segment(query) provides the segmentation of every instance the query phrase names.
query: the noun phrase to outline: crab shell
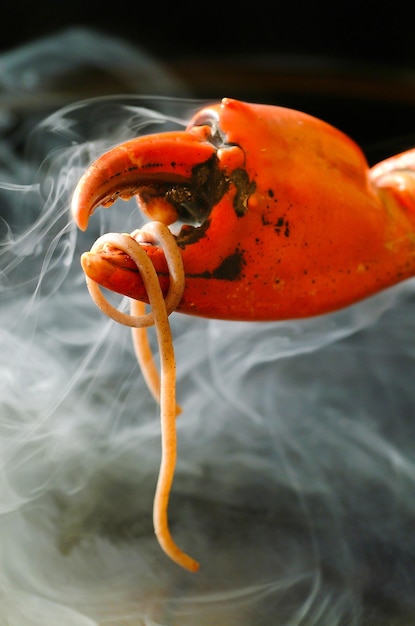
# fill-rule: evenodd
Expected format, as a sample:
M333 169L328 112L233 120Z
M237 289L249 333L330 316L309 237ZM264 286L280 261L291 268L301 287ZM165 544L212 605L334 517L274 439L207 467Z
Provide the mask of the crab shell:
M100 205L109 206L119 197L137 196L140 206L149 218L171 224L177 220L185 224L176 236L185 269L185 289L177 311L205 317L234 320L276 320L313 316L342 308L413 275L415 268L415 200L413 176L415 150L390 159L370 170L362 151L350 138L330 125L307 114L286 108L242 102L227 98L199 111L183 131L142 136L115 147L92 164L79 182L72 203L73 216L79 227L85 230L90 214ZM83 271L102 286L136 299L146 301L146 292L136 265L120 250L104 249L96 253L85 253L82 258ZM168 291L169 275L163 250L159 246L143 244L155 267L164 293Z

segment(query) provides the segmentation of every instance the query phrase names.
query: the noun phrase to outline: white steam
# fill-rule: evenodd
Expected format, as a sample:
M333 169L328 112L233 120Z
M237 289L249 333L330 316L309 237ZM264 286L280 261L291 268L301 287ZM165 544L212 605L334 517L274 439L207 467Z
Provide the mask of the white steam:
M1 118L0 167L0 537L0 626L342 626L377 625L400 617L407 626L415 612L415 466L415 347L414 284L413 280L338 313L304 321L264 324L225 323L172 315L178 371L178 399L184 410L178 421L179 459L170 508L172 532L179 545L202 563L198 575L181 570L162 553L152 531L152 501L161 457L158 409L147 390L134 359L129 330L105 318L89 299L78 257L103 231L131 231L143 221L133 202L97 211L86 234L77 231L69 216L70 193L89 162L108 147L139 133L180 127L199 104L162 97L167 90L155 97L131 96L101 97L67 105L39 122L39 110L5 108ZM127 65L139 67L146 85L174 85L175 81L144 54L95 33L75 30L0 57L0 82L11 103L27 98L37 104L69 68L76 73L86 60L115 74ZM133 80L132 89L145 93Z

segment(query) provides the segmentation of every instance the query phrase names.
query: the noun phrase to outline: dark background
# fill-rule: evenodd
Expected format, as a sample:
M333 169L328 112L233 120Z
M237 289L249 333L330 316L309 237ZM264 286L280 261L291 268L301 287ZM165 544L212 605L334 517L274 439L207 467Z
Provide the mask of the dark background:
M27 6L8 0L2 3L2 22L1 49L6 50L65 27L81 25L100 29L111 34L123 37L163 59L194 56L214 56L242 54L289 54L334 56L350 60L415 67L414 21L410 3L398 3L367 0L344 2L324 0L313 2L281 0L270 2L229 3L223 2L183 3L133 2L108 4L77 0L57 2L41 0Z
M238 3L212 2L175 3L137 2L109 4L76 0L59 2L41 1L27 6L7 0L3 5L3 20L0 52L10 51L39 38L54 34L71 27L87 27L120 38L146 51L162 62L186 83L195 97L218 98L228 96L300 108L332 123L354 137L368 151L369 161L415 145L415 27L410 3L397 3L368 0L341 2L323 0L318 2L286 1Z

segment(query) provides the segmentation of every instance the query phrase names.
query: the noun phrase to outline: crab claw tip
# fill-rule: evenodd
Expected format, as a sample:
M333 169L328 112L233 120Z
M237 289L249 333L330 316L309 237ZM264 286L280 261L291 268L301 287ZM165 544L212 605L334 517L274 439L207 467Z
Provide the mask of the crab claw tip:
M71 211L72 217L78 228L83 231L87 229L90 213L80 202L80 186L78 185L73 195L71 205Z
M191 184L194 167L208 162L217 149L208 142L201 142L198 136L184 130L156 135L142 136L119 145L105 153L91 164L79 181L72 197L71 210L74 221L81 230L86 230L90 216L98 206L110 207L118 198L127 200L133 196L141 197L140 205L150 217L169 224L177 219L177 205L182 203L178 198L185 195L186 185ZM170 200L166 200L163 195L171 187L184 190L176 192L177 203L174 207Z

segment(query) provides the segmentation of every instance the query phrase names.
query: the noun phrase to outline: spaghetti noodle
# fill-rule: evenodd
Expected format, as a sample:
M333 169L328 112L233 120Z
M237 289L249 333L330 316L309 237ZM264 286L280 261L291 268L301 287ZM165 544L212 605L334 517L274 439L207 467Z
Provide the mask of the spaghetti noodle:
M159 222L152 222L132 234L108 233L99 238L91 248L91 253L101 250L106 246L116 247L125 252L135 262L143 280L151 308L151 313L145 313L145 304L131 299L130 314L126 314L113 307L103 295L98 284L86 275L87 287L94 302L104 313L116 321L132 328L133 344L138 361L149 389L160 405L161 427L161 461L153 508L153 523L156 536L161 547L170 558L185 569L194 572L199 569L199 563L180 549L172 538L168 523L168 509L169 497L173 481L177 454L177 441L175 423L176 417L180 410L176 403L176 365L171 331L168 317L176 308L181 299L184 287L184 271L181 257L174 237L166 226ZM170 285L165 300L162 292L155 269L140 243L158 243L162 245L169 269ZM153 360L147 336L147 327L155 326L160 355L160 376Z

